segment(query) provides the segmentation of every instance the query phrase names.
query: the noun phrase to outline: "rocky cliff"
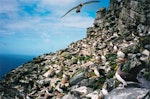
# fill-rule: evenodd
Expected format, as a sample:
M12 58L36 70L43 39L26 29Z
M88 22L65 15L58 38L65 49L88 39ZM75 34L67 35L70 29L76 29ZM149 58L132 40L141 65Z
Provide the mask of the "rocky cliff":
M95 20L94 21L94 26L87 28L87 37L81 40L72 43L65 49L60 50L54 53L45 54L35 58L31 61L22 65L8 73L0 82L0 98L3 99L62 99L89 99L87 98L95 99L99 99L103 98L108 99L150 99L150 26L150 0L110 0L110 6L108 10L105 8L101 8L97 11ZM130 83L123 87L120 87L121 82L118 81L115 76L116 71L116 67L121 64L123 66L122 71L133 75L137 77L138 82L134 83Z

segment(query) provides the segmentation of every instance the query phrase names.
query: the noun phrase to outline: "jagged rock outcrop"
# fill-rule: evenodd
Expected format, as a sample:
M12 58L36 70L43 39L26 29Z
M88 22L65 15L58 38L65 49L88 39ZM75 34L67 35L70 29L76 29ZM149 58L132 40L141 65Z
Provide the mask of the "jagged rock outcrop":
M102 8L97 11L95 20L94 21L94 26L87 29L87 37L81 40L72 43L65 49L60 50L54 53L45 54L35 58L31 61L22 65L8 73L0 82L0 98L5 99L12 99L16 98L23 99L74 99L85 99L91 97L91 99L96 99L102 98L109 99L110 97L114 97L118 94L117 96L123 99L125 95L131 99L139 97L146 99L150 98L150 84L149 86L150 80L150 33L149 20L150 15L149 11L150 7L149 4L149 0L110 0L110 6L107 11L106 8ZM115 68L120 62L123 66L122 71L134 74L137 78L140 81L134 85L129 84L123 89L118 89L119 82L114 77L116 71ZM141 90L141 92L138 91L132 92L136 89ZM99 74L96 72L99 71Z

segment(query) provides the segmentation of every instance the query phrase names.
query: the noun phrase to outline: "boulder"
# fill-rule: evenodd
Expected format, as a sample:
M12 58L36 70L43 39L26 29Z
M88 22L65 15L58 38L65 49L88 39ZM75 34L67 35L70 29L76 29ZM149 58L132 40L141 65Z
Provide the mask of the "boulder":
M72 94L68 93L68 94L62 97L61 99L79 99L76 97Z
M106 95L104 99L150 99L150 89L138 88L125 88L123 89L115 89L111 91L108 95Z

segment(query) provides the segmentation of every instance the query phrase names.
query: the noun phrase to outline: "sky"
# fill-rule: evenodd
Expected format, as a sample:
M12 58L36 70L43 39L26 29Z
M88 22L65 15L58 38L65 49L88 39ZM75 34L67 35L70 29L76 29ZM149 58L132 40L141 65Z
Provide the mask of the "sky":
M98 3L94 3L87 5L86 5L81 9L81 13L77 14L76 14L74 9L71 13L68 13L65 17L61 18L68 10L82 2L91 1L89 0L0 0L0 54L18 54L35 55L39 55L52 52L58 51L58 50L66 48L70 43L75 42L82 39L86 37L86 29L89 27L93 26L94 19L96 15L96 11L101 8L104 7L108 7L109 3L109 0L100 0L102 1Z

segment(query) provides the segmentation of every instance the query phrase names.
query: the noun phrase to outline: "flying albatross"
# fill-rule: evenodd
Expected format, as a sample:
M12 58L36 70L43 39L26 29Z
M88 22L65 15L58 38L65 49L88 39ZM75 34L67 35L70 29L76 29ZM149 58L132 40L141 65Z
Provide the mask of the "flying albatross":
M121 63L120 65L119 63L118 68L115 74L115 75L118 81L122 82L123 83L123 87L126 86L127 86L127 81L138 82L137 78L136 80L136 75L129 73L123 72L122 69L123 65Z
M80 3L80 4L74 7L64 14L61 18L62 18L70 12L75 9L76 9L76 13L79 13L80 12L82 7L87 4L99 2L101 1L95 0L92 1L89 1L84 3Z

